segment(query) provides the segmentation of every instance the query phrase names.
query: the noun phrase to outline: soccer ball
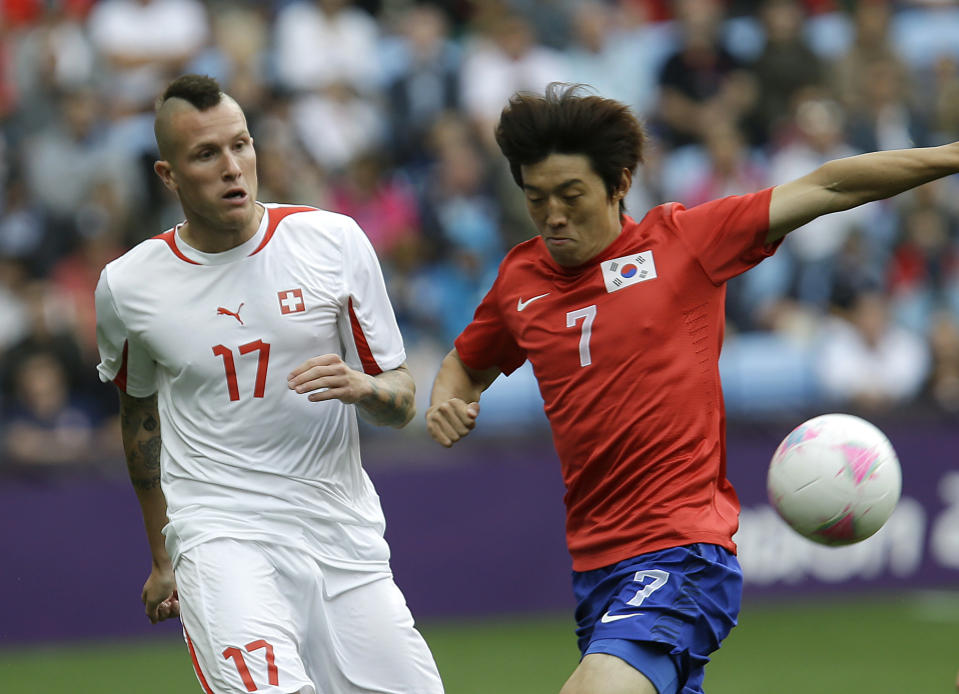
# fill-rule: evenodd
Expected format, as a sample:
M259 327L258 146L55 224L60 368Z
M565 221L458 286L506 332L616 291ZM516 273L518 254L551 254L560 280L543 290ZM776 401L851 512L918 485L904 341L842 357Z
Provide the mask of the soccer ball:
M892 514L901 494L901 469L896 453L886 436L873 424L856 416L835 413L814 417L795 428L780 444L773 455L768 469L767 490L770 502L787 524L804 537L824 545L846 545L864 540L879 530Z

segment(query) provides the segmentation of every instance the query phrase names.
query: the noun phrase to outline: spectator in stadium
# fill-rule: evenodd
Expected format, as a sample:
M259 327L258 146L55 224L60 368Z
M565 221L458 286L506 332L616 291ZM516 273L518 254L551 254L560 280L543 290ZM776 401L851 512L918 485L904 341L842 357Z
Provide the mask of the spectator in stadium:
M857 3L851 12L854 35L851 45L829 67L827 73L831 80L833 93L846 109L857 109L866 98L865 92L869 85L863 77L869 64L880 61L897 65L897 69L904 75L909 74L908 66L900 55L893 41L891 30L893 7L891 0L864 0Z
M410 272L419 262L421 241L419 212L414 191L407 179L394 169L385 153L376 148L357 155L350 163L344 173L331 188L331 208L352 218L362 227L384 265L399 272Z
M492 134L497 115L498 106L516 90L542 90L546 84L563 76L564 64L561 54L539 42L534 27L520 14L505 12L486 16L465 46L460 82L462 91L460 99L464 112L473 122L491 151L495 150Z
M959 315L959 244L955 237L956 231L953 217L945 203L951 191L938 182L916 189L909 203L900 213L899 237L893 246L887 267L888 271L888 289L897 321L917 332L925 333L930 325L932 315L942 309L950 309Z
M166 81L179 72L205 48L210 36L208 13L204 3L199 0L104 0L95 4L91 10L87 26L92 43L104 65L104 82L109 98L107 102L113 110L116 118L145 120L155 95Z
M460 51L450 34L449 22L441 8L422 2L410 8L400 19L399 35L392 43L391 58L395 54L393 70L388 78L385 93L388 105L389 141L396 162L405 168L417 169L424 165L422 154L427 145L427 139L434 125L441 117L458 109L460 93Z
M731 120L719 118L709 123L703 130L703 147L706 159L704 164L697 165L691 175L685 175L676 190L676 198L688 206L695 206L719 197L744 194L763 187L767 175L763 160L749 147L741 130Z
M405 303L419 326L431 328L428 333L437 337L437 342L445 347L469 322L472 307L488 288L504 250L500 209L492 190L489 163L480 144L462 120L451 118L436 126L430 147L436 160L425 185L421 203L423 214L424 235L430 242L432 253L424 267L407 281L408 297Z
M29 194L25 181L17 169L12 169L3 184L0 193L0 257L14 259L20 262L34 274L41 274L47 271L51 263L56 260L55 254L51 255L47 249L55 244L55 240L47 237L51 229L46 223L46 219L35 198Z
M65 367L53 352L35 352L20 362L15 375L14 395L5 406L4 424L1 450L5 465L29 468L59 469L89 463L102 453L91 445L96 437L97 419L94 412L70 391Z
M392 577L380 502L360 461L357 412L374 425L405 426L414 414L414 383L405 364L405 351L375 255L360 227L350 218L315 208L257 202L256 154L242 109L212 78L189 74L170 82L158 103L155 128L160 157L155 172L180 201L186 221L158 237L144 242L104 268L96 293L100 377L120 388L122 436L130 475L141 506L154 565L141 594L152 623L179 615L200 682L209 691L340 692L403 691L439 694L443 689L435 664Z
M16 88L14 94L18 108L13 115L18 127L31 132L47 124L52 116L56 92L65 89L70 90L91 83L95 77L97 56L82 17L84 10L72 3L60 1L37 3L39 15L24 27L19 41L13 32L4 37L5 50L9 47L9 57L16 67ZM4 9L4 24L11 20L9 2ZM0 103L0 115L5 115Z
M318 207L328 207L330 179L324 170L309 155L300 144L295 134L289 126L289 100L281 93L274 93L268 101L267 109L261 118L257 127L257 157L260 193L264 200L296 200L300 203Z
M318 165L331 172L341 173L354 157L373 147L382 146L387 130L386 118L380 107L382 73L379 61L380 28L372 15L349 0L296 0L282 6L277 13L274 25L273 40L277 85L292 94L291 121L295 132L306 150Z
M823 66L804 36L804 10L799 0L765 0L760 7L760 17L764 31L765 41L762 51L750 67L756 79L757 96L755 120L762 133L762 142L778 142L780 130L787 126L797 95L810 88L822 86L825 77Z
M295 0L282 4L276 15L273 40L277 78L281 86L296 93L322 93L331 87L344 88L364 98L372 96L381 79L378 57L379 26L371 15L350 0Z
M7 345L0 355L0 396L15 397L21 365L34 354L43 353L53 355L62 367L69 392L83 395L88 400L95 399L103 390L91 372L95 360L91 363L85 356L66 301L62 300L50 281L21 279L15 293L21 304L23 324L16 340ZM115 399L110 397L111 405L115 405Z
M220 3L211 14L211 42L189 65L188 72L212 75L224 86L243 108L252 127L257 128L260 115L267 105L271 83L270 46L271 26L265 13L254 3Z
M914 400L919 394L930 372L930 355L928 345L920 334L892 322L888 296L877 286L862 288L840 287L833 298L834 314L821 331L816 367L821 387L832 406L853 408L870 416L887 412L893 407Z
M930 124L931 133L930 137L933 142L946 142L959 132L959 58L947 55L942 55L935 62L932 74L932 84L928 94L928 101L931 105Z
M827 307L836 275L835 260L846 239L857 230L868 227L872 221L871 208L867 206L845 210L836 214L819 217L806 224L803 233L787 237L783 245L784 254L794 261L795 272L793 295L801 302L819 311L824 311ZM830 160L846 157L859 153L846 140L844 131L846 115L837 102L816 93L808 93L795 107L793 137L770 157L770 180L773 185L784 183L799 177Z
M668 33L636 20L624 8L599 0L578 3L573 12L573 40L563 52L567 64L565 69L568 81L589 84L602 93L629 105L641 114L649 110L655 105L657 87L656 83L659 66L672 47ZM629 65L631 69L623 70L623 65Z
M719 0L680 0L676 4L681 44L668 56L659 74L660 99L654 124L660 132L660 138L672 148L701 142L704 128L716 117L732 118L740 125L744 125L755 106L756 99L755 80L745 66L722 45L720 34L722 7Z
M924 387L925 400L938 410L953 416L959 413L959 317L954 313L947 310L940 310L930 318L929 341L932 363L928 380Z
M817 217L890 196L959 171L959 143L934 148L875 153L831 161L797 179L744 196L723 198L688 209L674 202L655 207L638 222L625 215L622 202L642 158L645 139L640 123L625 105L555 83L544 95L514 94L502 114L495 134L539 235L515 247L504 259L495 283L439 367L425 419L430 435L440 444L451 447L475 428L482 394L500 374L510 374L529 358L540 387L566 484L567 540L573 563L579 645L584 657L562 689L562 694L668 694L701 692L705 663L736 622L743 581L732 538L738 524L738 501L725 473L725 421L718 366L722 337L725 282L772 255L788 233Z
M129 200L137 191L137 171L133 162L112 143L111 124L104 113L105 104L96 91L88 86L62 92L57 103L58 115L52 127L40 131L29 139L29 147L23 150L23 173L28 193L35 202L47 225L43 249L47 269L57 257L72 249L80 230L78 212L85 205L98 185L109 186L120 200Z
M849 109L848 128L850 140L854 147L862 151L870 151L878 149L898 149L928 144L928 129L925 119L913 102L910 82L896 61L878 59L867 64L862 75L862 98L857 105Z

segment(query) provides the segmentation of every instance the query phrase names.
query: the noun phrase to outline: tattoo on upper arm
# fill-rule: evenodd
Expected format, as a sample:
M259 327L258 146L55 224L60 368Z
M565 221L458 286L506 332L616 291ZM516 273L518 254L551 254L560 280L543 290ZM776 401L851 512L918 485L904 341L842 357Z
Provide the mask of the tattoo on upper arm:
M160 486L160 465L161 437L155 397L142 399L122 396L121 415L122 435L128 470L134 488L138 491L147 491Z

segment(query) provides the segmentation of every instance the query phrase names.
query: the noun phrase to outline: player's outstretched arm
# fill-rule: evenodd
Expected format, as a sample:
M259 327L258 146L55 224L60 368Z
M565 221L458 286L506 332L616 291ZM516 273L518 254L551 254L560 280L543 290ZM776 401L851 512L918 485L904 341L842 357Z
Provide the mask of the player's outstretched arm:
M161 531L168 521L166 500L160 485L160 455L161 445L160 424L156 394L143 398L134 397L120 391L120 414L122 439L129 475L140 504L152 558L152 570L143 588L141 596L147 615L153 624L179 614L179 608L172 566Z
M928 182L959 172L959 142L941 146L874 152L830 161L807 175L774 188L770 205L770 221L767 243L774 242L795 229L822 215L849 209L872 201L888 198Z
M355 404L362 417L373 424L401 428L411 421L415 413L415 383L405 363L394 369L386 371L374 376L352 369L337 355L328 354L311 358L292 371L288 379L288 387L298 393L307 393L309 401L318 402L336 399L348 404Z
M496 367L481 372L467 367L462 361L454 348L445 357L436 376L431 394L431 404L426 413L427 429L433 439L445 447L449 447L468 434L475 426L475 421L479 413L479 400L481 395L501 373Z

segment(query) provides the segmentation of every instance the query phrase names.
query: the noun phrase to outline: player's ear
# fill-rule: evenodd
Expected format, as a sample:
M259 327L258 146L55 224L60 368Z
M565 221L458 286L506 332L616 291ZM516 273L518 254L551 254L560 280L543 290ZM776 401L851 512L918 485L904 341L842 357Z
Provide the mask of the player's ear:
M154 170L163 183L165 187L174 192L177 190L177 185L173 171L168 161L164 160L157 160L154 164Z
M616 200L622 200L626 195L631 187L632 179L632 172L628 169L624 167L621 173L621 176L619 184L613 192L613 198Z

